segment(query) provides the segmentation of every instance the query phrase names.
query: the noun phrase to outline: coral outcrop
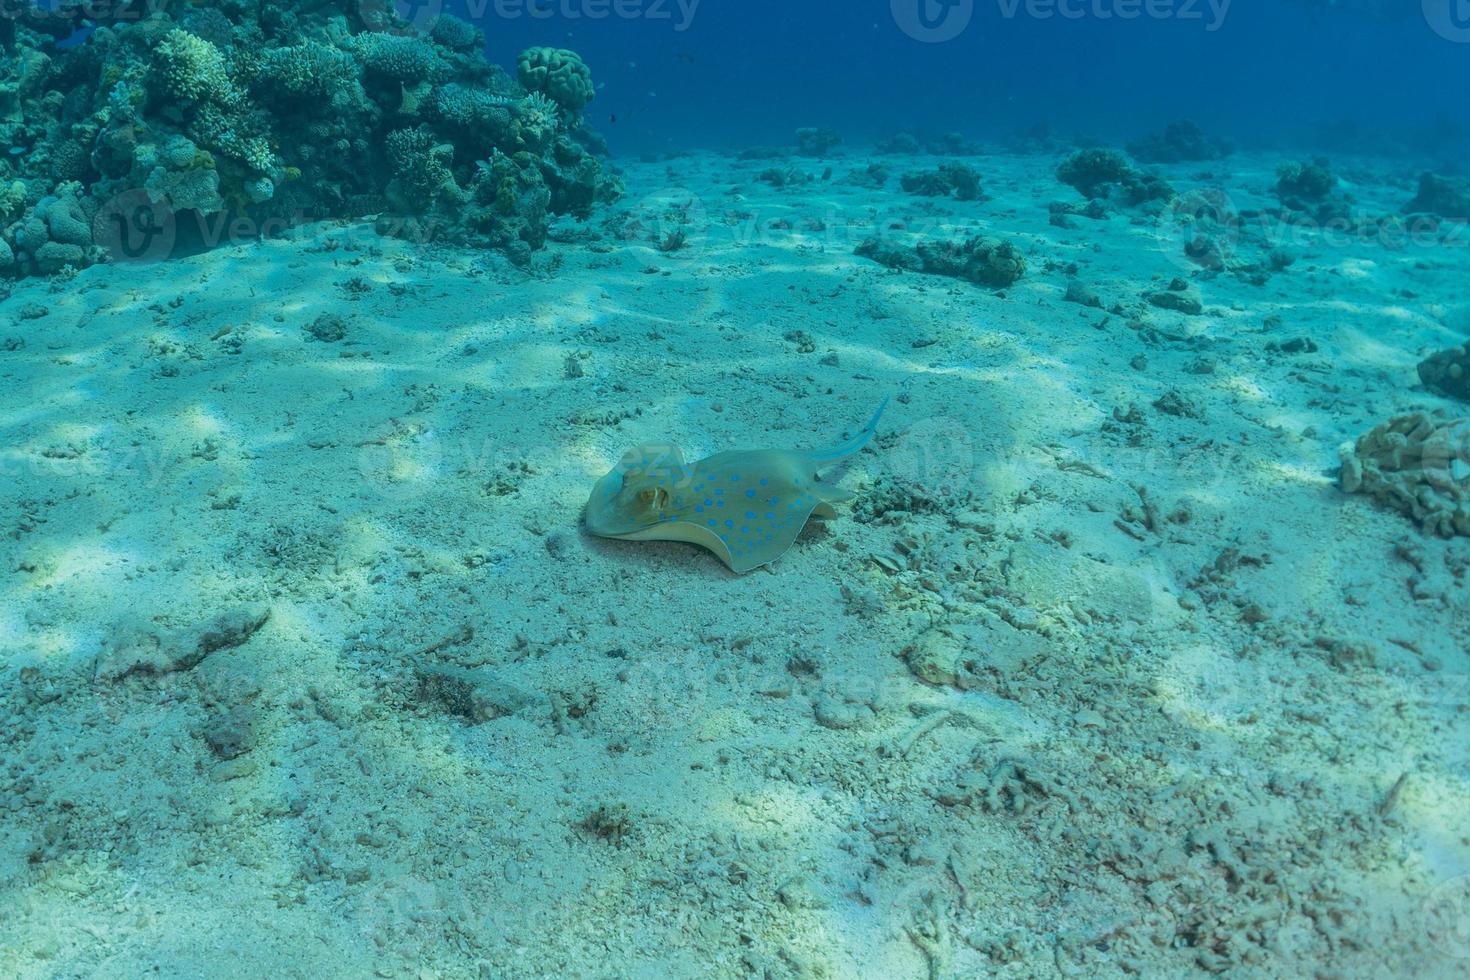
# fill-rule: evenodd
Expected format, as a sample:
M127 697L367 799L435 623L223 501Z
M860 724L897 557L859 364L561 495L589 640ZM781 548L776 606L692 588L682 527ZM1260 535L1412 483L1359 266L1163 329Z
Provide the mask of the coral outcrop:
M1340 485L1345 493L1368 493L1380 503L1408 516L1428 532L1445 537L1470 535L1470 418L1450 419L1417 412L1395 417L1368 432L1342 454Z
M961 201L973 201L983 199L980 173L974 168L964 164L952 162L941 165L935 170L910 173L902 176L900 182L904 192L921 196L942 197L953 195Z
M1072 187L1088 199L1116 199L1126 206L1137 206L1157 201L1166 201L1174 197L1174 189L1160 177L1140 170L1122 154L1114 150L1093 148L1079 151L1066 158L1058 167L1056 175L1058 180Z
M809 127L796 130L797 152L801 156L822 157L827 156L830 152L843 142L842 137L832 129L824 127Z
M1293 162L1278 167L1276 183L1272 189L1288 215L1302 215L1319 224L1349 221L1351 216L1352 199L1340 190L1338 178L1333 174L1327 161L1320 159L1307 163Z
M1438 175L1433 173L1425 173L1420 176L1417 195L1404 206L1405 213L1423 213L1432 214L1446 220L1465 222L1470 222L1470 180Z
M596 158L599 141L583 124L582 111L595 94L590 71L573 52L538 47L521 55L517 81L485 59L483 33L449 14L403 20L390 5L334 0L163 6L123 0L104 6L64 0L57 10L7 18L0 34L0 138L15 150L0 163L0 272L12 275L45 274L152 246L183 219L222 213L230 219L195 223L265 232L304 220L381 216L380 229L494 246L522 261L544 242L553 216L586 217L596 203L616 197L621 187ZM80 26L89 29L81 43L57 45Z

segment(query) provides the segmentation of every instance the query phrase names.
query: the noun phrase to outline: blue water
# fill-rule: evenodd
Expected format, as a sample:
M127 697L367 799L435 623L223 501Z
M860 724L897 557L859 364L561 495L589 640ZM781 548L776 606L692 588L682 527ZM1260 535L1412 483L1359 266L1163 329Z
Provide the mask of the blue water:
M986 139L1045 123L1061 133L1115 140L1134 137L1168 120L1187 117L1244 145L1319 144L1323 126L1369 138L1413 139L1443 153L1464 149L1463 130L1469 129L1470 44L1448 40L1432 29L1418 0L1323 3L1251 0L1161 3L1168 16L1121 19L1129 0L1080 0L1053 8L1004 0L977 0L967 26L947 42L923 43L902 31L890 0L702 0L688 12L672 0L628 0L629 16L599 16L612 2L549 0L538 18L506 0L455 0L457 11L485 27L492 59L505 63L532 43L573 47L588 61L601 88L593 116L617 150L636 152L698 145L724 147L787 141L797 126L828 125L857 142L898 130L960 131ZM1460 128L1458 144L1444 131Z

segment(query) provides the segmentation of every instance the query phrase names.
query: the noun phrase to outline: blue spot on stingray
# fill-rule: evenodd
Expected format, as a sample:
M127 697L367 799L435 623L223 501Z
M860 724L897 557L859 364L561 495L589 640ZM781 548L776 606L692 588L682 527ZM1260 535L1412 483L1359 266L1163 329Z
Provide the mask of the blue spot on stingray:
M703 506L713 506L713 502L712 499L706 498L703 503Z
M694 508L696 513L701 513L705 510L703 506L697 506Z
M706 524L711 527L715 527L717 523L715 519L709 519Z
M764 517L768 520L774 520L775 516L774 512L767 512Z
M758 481L761 486L765 486L769 483L768 479L763 478Z
M726 520L724 523L727 528L733 528L733 520Z
M744 534L749 534L749 526L742 526L741 531Z
M753 498L755 495L755 491L752 489L746 491L746 498Z
M728 545L728 535L720 535L720 540Z
M716 495L723 495L725 491L723 488L714 490Z
M755 512L747 511L745 515L747 519L755 519L756 515Z
M739 478L738 474L730 474L729 478L731 482L738 482L740 478Z

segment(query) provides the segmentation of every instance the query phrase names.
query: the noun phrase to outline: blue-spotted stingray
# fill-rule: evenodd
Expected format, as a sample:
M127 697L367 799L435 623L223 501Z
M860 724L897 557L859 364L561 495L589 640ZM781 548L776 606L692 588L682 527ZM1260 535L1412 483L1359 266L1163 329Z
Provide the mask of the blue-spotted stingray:
M586 506L586 527L598 536L628 540L664 540L694 543L714 553L734 572L744 572L775 560L789 548L811 516L834 517L833 503L850 499L850 494L820 480L819 469L857 453L872 440L887 402L886 398L860 433L842 445L822 451L750 450L722 452L687 465L679 448L670 444L642 444L627 452L613 469L596 483Z

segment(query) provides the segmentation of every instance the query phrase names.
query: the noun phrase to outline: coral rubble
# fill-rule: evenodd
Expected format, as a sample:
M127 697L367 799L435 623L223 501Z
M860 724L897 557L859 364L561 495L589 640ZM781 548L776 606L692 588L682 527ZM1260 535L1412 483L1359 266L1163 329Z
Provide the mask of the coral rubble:
M1371 430L1342 454L1341 489L1348 493L1366 492L1379 502L1410 517L1427 531L1445 537L1459 535L1470 536L1470 418L1448 419L1417 412L1395 417Z
M67 1L57 11L8 20L0 44L0 133L13 151L0 165L0 263L10 275L42 274L87 265L119 252L117 239L152 241L182 217L226 213L232 226L260 233L298 221L383 215L379 228L497 246L522 261L544 241L553 215L586 216L596 202L616 197L620 186L595 157L598 140L582 125L582 111L595 93L587 66L572 52L539 47L521 55L517 82L484 58L482 32L447 13L410 23L382 5L340 0L157 8L122 1L104 8ZM77 27L87 28L81 43L57 45Z

